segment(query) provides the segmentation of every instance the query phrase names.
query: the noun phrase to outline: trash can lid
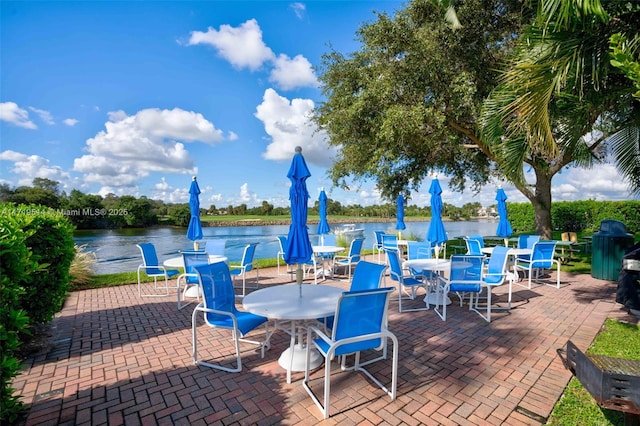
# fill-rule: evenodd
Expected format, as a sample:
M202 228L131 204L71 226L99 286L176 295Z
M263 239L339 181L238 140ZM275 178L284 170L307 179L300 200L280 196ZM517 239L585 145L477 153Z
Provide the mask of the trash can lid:
M619 221L611 219L601 220L600 229L600 233L604 233L612 235L627 235L626 225Z

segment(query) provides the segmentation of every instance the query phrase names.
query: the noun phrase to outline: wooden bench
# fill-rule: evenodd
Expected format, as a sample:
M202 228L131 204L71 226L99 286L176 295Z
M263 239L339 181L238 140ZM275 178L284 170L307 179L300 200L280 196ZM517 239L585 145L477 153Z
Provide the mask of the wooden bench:
M570 370L594 398L600 407L623 412L625 417L625 424L640 424L640 361L622 359L582 353L569 339L566 345L565 360L559 352L566 368Z

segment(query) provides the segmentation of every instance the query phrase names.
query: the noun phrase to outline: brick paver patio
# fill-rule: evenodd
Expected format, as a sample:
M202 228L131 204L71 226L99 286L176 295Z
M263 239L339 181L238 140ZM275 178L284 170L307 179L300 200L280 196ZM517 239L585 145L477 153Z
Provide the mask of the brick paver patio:
M263 360L253 345L242 344L243 372L233 374L193 365L191 353L191 306L178 312L175 297L138 298L136 285L73 292L53 322L52 347L26 361L21 373L14 381L14 387L29 406L27 425L66 424L149 424L262 424L318 424L322 415L301 386L302 373L294 373L290 385L276 359L289 343L288 335L277 331ZM509 312L495 312L490 324L457 303L450 305L445 323L431 311L397 313L397 302L390 302L389 328L400 340L398 398L393 402L360 373L334 371L332 379L332 416L325 424L534 425L544 423L571 376L556 353L570 339L585 351L607 317L622 318L636 324L638 319L627 314L615 300L616 283L594 279L589 275L562 274L562 289L537 284L531 290L514 286L514 308ZM200 358L234 356L229 334L200 325ZM275 268L259 270L261 286L287 282L289 277L277 276ZM376 374L390 380L389 363L385 361L371 366ZM320 283L348 288L347 279ZM493 293L505 301L507 287L502 286ZM322 393L321 380L314 381L312 387Z

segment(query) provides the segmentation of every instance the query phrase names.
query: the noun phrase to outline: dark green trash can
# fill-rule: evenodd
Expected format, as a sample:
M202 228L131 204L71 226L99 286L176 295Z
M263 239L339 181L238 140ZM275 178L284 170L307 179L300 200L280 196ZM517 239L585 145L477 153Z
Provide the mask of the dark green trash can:
M622 260L627 251L634 243L634 237L626 232L626 226L621 222L614 220L608 219L601 222L600 231L595 233L592 238L592 257L591 274L593 278L604 280L617 281L622 265Z

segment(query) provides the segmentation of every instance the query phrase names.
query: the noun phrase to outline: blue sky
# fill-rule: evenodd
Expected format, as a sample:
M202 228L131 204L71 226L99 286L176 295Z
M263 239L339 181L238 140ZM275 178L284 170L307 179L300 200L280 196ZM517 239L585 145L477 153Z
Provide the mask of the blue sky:
M260 205L264 200L276 206L287 206L289 182L286 175L296 145L300 145L311 172L307 187L313 199L324 186L329 197L344 204L372 205L382 203L373 181L360 184L349 191L333 189L325 174L334 154L322 133L316 132L307 120L310 110L322 100L314 67L320 65L321 55L333 49L346 54L359 48L354 36L361 24L375 20L374 10L392 14L405 3L397 1L209 1L205 2L135 1L118 2L4 1L0 3L0 182L13 186L30 185L34 177L44 177L61 182L61 190L78 189L86 193L145 196L170 202L187 202L191 176L196 175L201 186L201 206ZM630 194L612 166L602 166L592 170L568 169L554 179L553 200L595 199L600 200L628 199ZM446 176L440 176L444 202L460 206L475 200L486 206L495 204L495 189L502 184L510 201L527 201L508 183L490 182L479 194L450 192ZM429 179L420 191L412 193L410 204L429 205Z

